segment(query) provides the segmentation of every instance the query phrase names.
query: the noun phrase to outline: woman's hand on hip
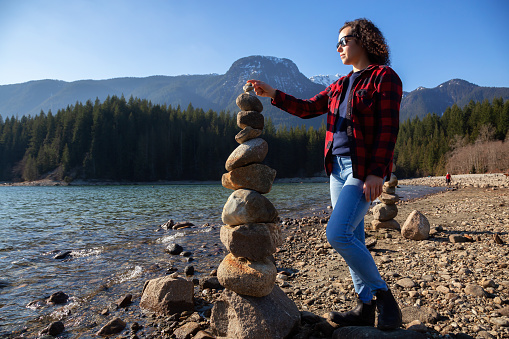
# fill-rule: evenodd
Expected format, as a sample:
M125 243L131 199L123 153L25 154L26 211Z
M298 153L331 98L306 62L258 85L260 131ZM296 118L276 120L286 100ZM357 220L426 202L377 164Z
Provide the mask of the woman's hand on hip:
M274 99L276 94L276 90L271 86L261 81L257 80L249 80L246 82L250 83L254 86L254 90L255 92L258 96L267 97Z
M383 178L373 175L368 175L364 183L363 190L364 195L365 193L365 197L366 201L373 201L382 194L383 180Z

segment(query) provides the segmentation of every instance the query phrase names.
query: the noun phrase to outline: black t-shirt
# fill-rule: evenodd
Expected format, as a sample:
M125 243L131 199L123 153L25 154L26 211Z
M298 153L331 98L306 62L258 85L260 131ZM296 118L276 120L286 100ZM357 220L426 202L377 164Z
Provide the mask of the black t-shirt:
M350 76L348 86L344 96L338 110L339 115L336 121L334 134L333 135L333 142L332 153L333 155L346 156L350 156L350 150L348 142L348 137L346 131L346 121L347 103L350 92L353 84L356 78L360 75L360 71L354 73Z

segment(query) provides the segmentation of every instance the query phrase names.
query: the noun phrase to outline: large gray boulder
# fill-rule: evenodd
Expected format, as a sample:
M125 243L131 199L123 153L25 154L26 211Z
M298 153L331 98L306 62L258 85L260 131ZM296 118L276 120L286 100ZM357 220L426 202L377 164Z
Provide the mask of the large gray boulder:
M270 294L261 298L252 297L240 295L232 291L224 290L214 305L210 319L211 327L215 335L231 338L256 339L276 339L287 338L294 328L300 324L300 313L297 307L292 300L288 298L282 290L276 285Z
M168 315L185 311L193 311L194 309L193 295L194 291L194 287L193 282L179 277L166 276L147 281L144 286L140 303L141 308L163 315Z
M270 192L274 180L276 175L276 170L273 169L265 165L257 163L258 164L253 164L242 167L238 167L227 173L223 174L222 179L222 185L226 188L235 190L240 189L251 189L263 194Z
M223 223L233 226L250 223L270 223L275 221L277 217L277 211L271 202L265 197L256 191L243 189L240 189L235 191L231 194L223 208L222 217Z
M225 163L225 167L228 172L236 168L248 165L254 163L261 163L265 158L268 152L268 145L266 141L260 138L256 138L247 141L239 145L230 155Z
M428 219L420 212L414 209L410 214L406 220L402 228L401 227L401 232L402 236L408 239L415 240L424 240L429 238L430 229L430 225Z
M227 250L237 257L244 257L254 261L260 261L276 252L276 248L282 244L281 231L280 227L274 223L254 223L235 226L222 226L220 233L220 237L221 241L225 246Z
M252 261L242 258L238 258L229 253L222 261L217 270L217 278L222 286L239 294L257 297L262 297L271 293L275 283L277 271L275 265L269 258L265 258L261 261Z

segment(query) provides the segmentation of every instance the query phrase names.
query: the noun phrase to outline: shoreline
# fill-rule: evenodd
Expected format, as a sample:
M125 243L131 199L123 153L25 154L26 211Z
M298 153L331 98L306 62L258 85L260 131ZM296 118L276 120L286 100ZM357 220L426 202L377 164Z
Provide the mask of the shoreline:
M148 182L138 181L134 182L116 181L94 180L75 180L69 183L60 180L42 179L38 180L25 182L0 182L0 187L18 187L23 186L36 187L40 186L44 187L63 186L118 186L141 185L206 185L221 185L221 180L208 180L204 181L192 180L170 181L152 181ZM317 177L303 178L298 177L294 178L276 178L274 183L324 183L329 181L329 177Z
M450 189L398 203L399 214L395 219L402 225L410 212L414 209L420 210L429 220L432 230L432 237L425 241L406 240L395 230L372 231L369 227L373 216L368 212L366 219L366 238L377 242L371 250L380 272L391 288L402 308L432 309L439 315L430 321L421 323L426 327L425 338L447 338L462 333L475 337L480 332L487 333L487 338L503 338L509 335L508 326L496 325L509 319L509 274L505 260L509 253L509 216L506 211L509 204L509 193L501 181L500 186L487 188L455 185ZM310 323L303 320L297 334L306 332L315 338L331 338L331 325L325 322L323 315L329 311L344 311L354 306L355 298L346 264L329 246L325 236L325 227L330 213L329 209L309 211L307 216L299 218L287 217L280 221L285 241L275 256L279 272L292 272L285 278L279 277L276 282L297 305L300 311L313 313L320 322ZM124 295L129 293L135 296L129 310L109 308L110 314L104 317L91 329L90 336L107 322L117 316L123 319L128 325L122 334L126 336L134 323L144 326L137 335L141 338L169 338L175 329L198 319L202 329L207 331L210 324L205 312L197 312L182 317L177 321L168 321L168 317L150 318L140 311L139 304L141 291L124 289ZM220 295L221 290L203 289L197 286L195 291L196 307L213 303ZM466 235L479 240L465 243L451 243L448 236L454 234ZM481 286L484 292L483 296L474 298L465 292L467 285ZM398 285L402 279L411 279L416 286L406 288ZM494 234L499 234L505 244L496 244L492 238ZM77 334L69 325L69 335ZM400 181L401 185L410 185L405 180Z
M478 187L482 188L495 187L505 187L509 188L509 176L504 173L487 173L483 174L463 174L453 175L451 184L447 185L445 181L445 176L423 177L417 178L399 179L399 185L417 185L435 187ZM0 182L0 187L23 186L101 186L124 185L206 185L221 184L221 180L210 180L204 181L192 180L170 181L155 181L145 182L141 181L133 182L118 181L98 180L75 180L69 183L60 180L42 179L40 180L25 182ZM291 178L276 178L274 183L324 183L329 182L329 178L324 176L304 178L299 177Z

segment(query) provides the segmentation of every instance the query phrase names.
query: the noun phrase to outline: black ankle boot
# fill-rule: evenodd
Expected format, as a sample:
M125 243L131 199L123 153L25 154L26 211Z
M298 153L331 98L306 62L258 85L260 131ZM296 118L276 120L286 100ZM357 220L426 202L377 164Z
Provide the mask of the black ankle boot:
M378 321L377 328L384 330L390 330L395 329L401 327L402 323L402 314L398 304L391 292L389 288L387 291L379 290L376 293L376 305L379 313L378 317Z
M369 304L365 304L359 299L355 308L347 312L330 312L327 316L328 320L340 326L374 326L375 322L375 316L376 304L374 300Z

